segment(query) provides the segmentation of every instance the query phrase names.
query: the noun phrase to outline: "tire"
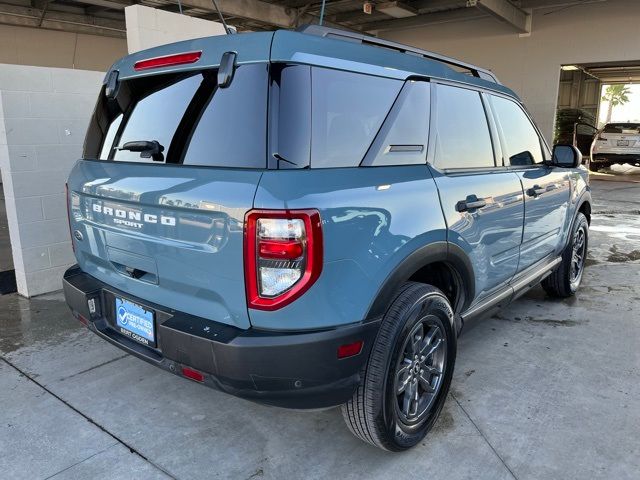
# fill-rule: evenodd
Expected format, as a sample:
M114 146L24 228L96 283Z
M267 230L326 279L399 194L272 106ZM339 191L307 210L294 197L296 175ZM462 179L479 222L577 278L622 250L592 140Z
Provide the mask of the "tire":
M387 451L401 451L413 447L423 439L435 422L445 402L453 373L456 354L456 337L453 317L454 313L448 300L442 292L433 286L410 282L402 286L383 319L376 339L367 362L361 373L361 383L351 399L342 406L342 414L351 432L362 440ZM416 350L423 352L417 361L414 354ZM407 401L417 395L420 401ZM396 393L403 386L402 393Z
M583 276L588 247L588 222L584 214L578 213L572 228L570 240L562 255L562 260L558 267L547 277L542 282L542 287L550 297L565 298L572 296L577 292ZM577 253L577 257L573 256Z

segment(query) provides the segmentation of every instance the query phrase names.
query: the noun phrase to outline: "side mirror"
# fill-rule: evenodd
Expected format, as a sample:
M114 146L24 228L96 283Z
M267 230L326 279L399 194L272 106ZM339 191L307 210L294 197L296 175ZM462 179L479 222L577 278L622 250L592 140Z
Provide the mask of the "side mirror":
M582 154L575 146L571 145L558 144L553 147L552 159L551 164L554 166L565 168L578 168L582 163Z

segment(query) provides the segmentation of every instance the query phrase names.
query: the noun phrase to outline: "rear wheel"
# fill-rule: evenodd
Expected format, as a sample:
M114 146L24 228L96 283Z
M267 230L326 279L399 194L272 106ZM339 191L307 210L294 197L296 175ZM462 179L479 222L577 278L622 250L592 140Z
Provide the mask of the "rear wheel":
M565 249L562 256L562 261L558 267L546 278L542 282L543 289L551 296L565 298L574 295L578 289L583 276L588 246L588 222L584 214L578 213L574 223L571 235L571 240Z
M360 439L386 450L397 451L408 449L422 440L435 422L444 404L451 381L456 355L456 338L453 326L453 311L447 299L441 291L429 285L414 283L408 283L403 286L383 319L379 332L367 363L361 372L362 381L352 399L342 406L342 412L349 429Z

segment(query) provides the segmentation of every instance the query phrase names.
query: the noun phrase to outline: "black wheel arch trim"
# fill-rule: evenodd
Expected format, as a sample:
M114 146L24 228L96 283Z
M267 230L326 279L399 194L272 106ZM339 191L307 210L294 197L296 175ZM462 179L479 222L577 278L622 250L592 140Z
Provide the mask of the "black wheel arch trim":
M458 314L467 308L475 296L475 285L473 268L469 258L462 248L454 244L441 241L422 246L403 259L387 277L378 291L367 312L366 321L377 319L385 314L394 296L402 284L409 280L419 270L431 264L438 263L447 263L458 277L458 301L452 306L456 314L456 319L460 318Z

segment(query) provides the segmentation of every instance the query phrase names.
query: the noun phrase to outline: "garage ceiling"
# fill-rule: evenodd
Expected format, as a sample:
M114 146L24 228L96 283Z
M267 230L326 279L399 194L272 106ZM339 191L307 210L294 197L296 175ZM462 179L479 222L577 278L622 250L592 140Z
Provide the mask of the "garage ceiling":
M327 25L375 34L389 30L412 28L442 23L457 22L489 16L510 26L515 32L526 33L531 31L531 10L539 8L565 8L590 3L604 2L609 0L404 0L400 1L378 0L326 0L324 21ZM211 0L0 0L0 24L17 25L117 37L125 37L124 8L129 5L138 4L175 12L182 10L183 14L206 19L218 20ZM241 30L271 30L277 28L293 28L305 23L318 23L322 4L321 0L216 0L229 23ZM364 13L364 3L372 4L371 14Z

